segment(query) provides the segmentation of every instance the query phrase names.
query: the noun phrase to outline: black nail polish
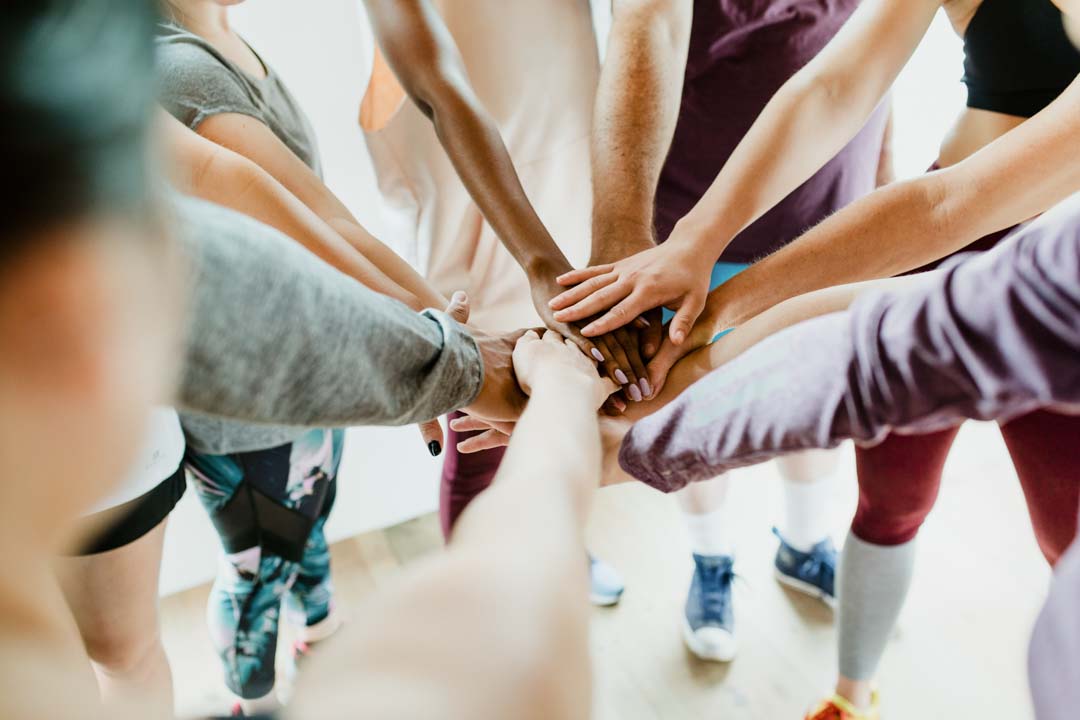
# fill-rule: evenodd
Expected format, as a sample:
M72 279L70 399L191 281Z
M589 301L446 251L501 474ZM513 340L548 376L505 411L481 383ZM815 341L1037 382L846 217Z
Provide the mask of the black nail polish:
M440 443L434 440L429 442L427 446L431 455L434 457L440 455L442 449Z

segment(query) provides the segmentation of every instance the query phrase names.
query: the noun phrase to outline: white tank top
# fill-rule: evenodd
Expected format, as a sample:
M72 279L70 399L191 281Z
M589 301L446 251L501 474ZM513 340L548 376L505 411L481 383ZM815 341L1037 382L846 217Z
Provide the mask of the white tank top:
M140 450L124 482L105 498L98 502L88 514L99 512L124 504L147 493L176 472L182 460L185 446L183 434L176 411L168 407L157 407L152 411Z

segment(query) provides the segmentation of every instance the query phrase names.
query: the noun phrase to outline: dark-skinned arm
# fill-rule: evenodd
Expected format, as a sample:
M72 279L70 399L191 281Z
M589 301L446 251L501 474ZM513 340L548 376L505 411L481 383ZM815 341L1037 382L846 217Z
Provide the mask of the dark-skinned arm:
M525 193L497 127L472 88L452 35L429 0L365 0L364 4L385 59L414 103L432 122L437 135L463 183L491 227L529 278L533 303L544 324L574 341L588 355L596 349L605 360L604 371L619 382L616 371L621 370L624 378L635 380L646 375L635 344L623 349L612 337L585 339L576 325L556 321L547 301L562 291L555 278L572 267L541 221Z

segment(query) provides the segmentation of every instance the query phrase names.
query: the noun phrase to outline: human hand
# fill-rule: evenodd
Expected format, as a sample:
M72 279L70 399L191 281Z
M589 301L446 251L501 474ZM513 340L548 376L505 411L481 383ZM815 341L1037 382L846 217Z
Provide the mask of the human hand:
M568 265L550 267L530 278L533 303L545 326L571 340L585 354L600 363L602 373L621 386L625 386L626 397L639 402L650 388L648 384L646 364L650 355L644 354L639 330L652 325L652 321L642 320L634 327L620 328L611 333L598 336L590 339L581 334L580 323L561 322L555 318L555 312L550 305L550 300L563 291L563 287L556 282L556 276L571 269ZM653 354L658 347L658 343L654 343Z
M596 373L594 362L580 352L571 340L564 338L554 331L548 330L541 339L536 331L528 331L517 341L512 358L518 381L525 393L531 396L538 386L557 385L561 387L572 386L575 392L584 392L589 399L593 409L599 409L610 395L617 390L617 385L608 378L602 378Z
M677 345L684 341L705 304L713 258L703 259L696 243L676 236L677 232L665 243L612 263L569 272L557 277L558 284L570 288L551 300L555 320L562 322L577 322L603 312L601 317L588 323L581 332L586 337L595 337L626 325L647 311L667 305L677 311L669 329L669 338Z

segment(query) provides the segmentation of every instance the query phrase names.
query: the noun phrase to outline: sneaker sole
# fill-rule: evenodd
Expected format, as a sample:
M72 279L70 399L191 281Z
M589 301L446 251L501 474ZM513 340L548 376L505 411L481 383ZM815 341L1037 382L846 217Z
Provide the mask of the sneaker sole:
M731 662L735 657L737 650L737 644L734 635L730 635L730 644L726 647L717 649L704 646L700 641L684 617L683 622L683 637L685 645L697 658L705 661L722 662Z
M591 605L598 607L611 607L617 605L621 599L621 594L617 595L600 595L590 593L589 598Z
M775 577L780 583L809 596L816 598L832 609L836 610L836 598L830 596L817 586L786 574L774 567L774 573Z

